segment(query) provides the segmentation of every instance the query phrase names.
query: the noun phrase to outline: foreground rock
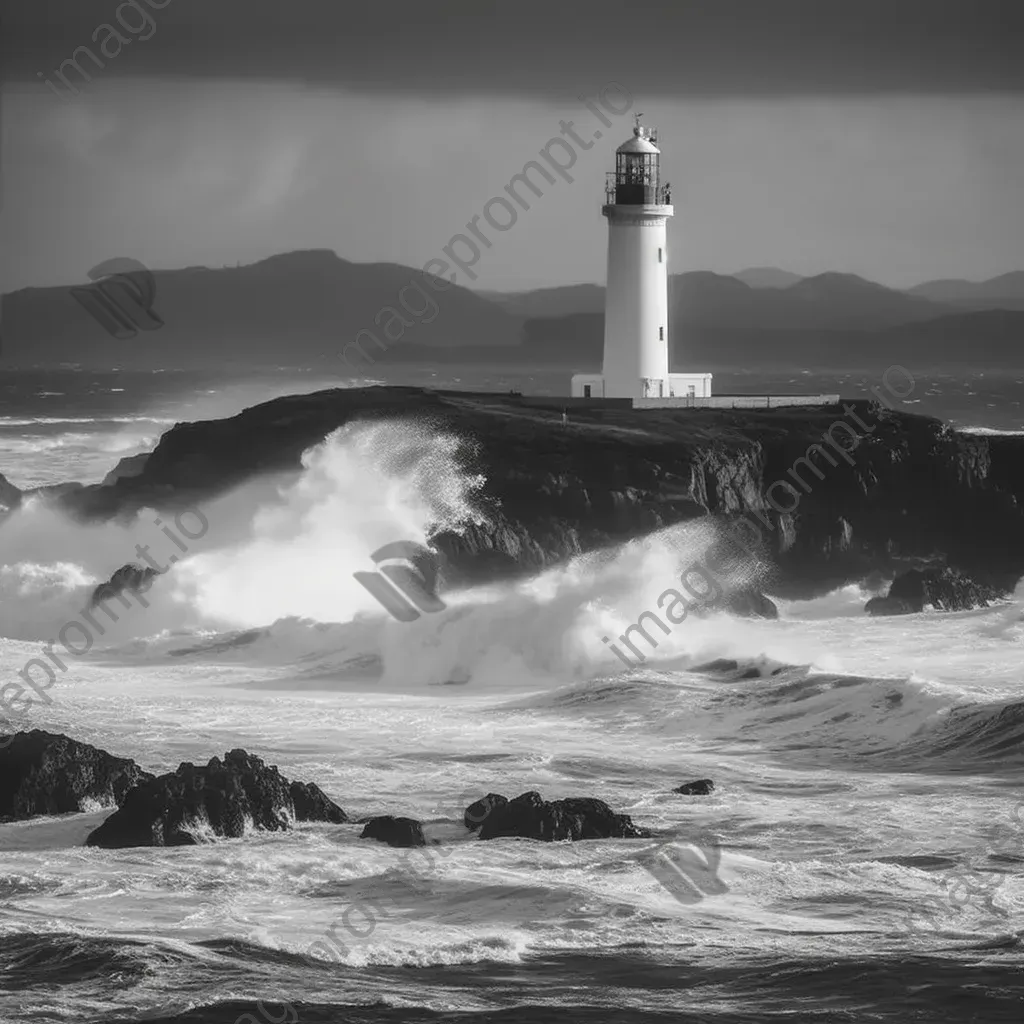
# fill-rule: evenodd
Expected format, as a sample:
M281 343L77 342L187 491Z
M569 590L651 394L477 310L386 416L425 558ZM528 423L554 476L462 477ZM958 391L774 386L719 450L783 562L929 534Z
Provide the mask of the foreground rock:
M116 598L126 590L135 595L144 593L150 589L153 577L160 574L151 567L142 567L129 563L116 570L109 580L96 587L90 599L90 607L94 607L100 602Z
M0 820L24 820L35 816L79 812L91 801L106 806L120 805L128 792L138 784L154 778L132 760L116 757L96 747L75 741L63 735L34 730L0 737Z
M275 766L267 766L261 759L238 748L225 755L223 762L215 756L205 767L183 762L175 772L151 779L129 792L121 807L87 838L87 845L109 848L194 845L213 837L239 838L250 828L279 831L288 829L292 821L323 821L342 824L348 820L346 814L315 785L288 781Z
M551 841L611 838L648 838L650 834L644 829L635 826L628 815L614 813L603 801L591 798L570 798L545 802L537 792L531 791L503 803L494 804L481 823L479 831L480 839L487 840L503 837L516 837Z
M393 847L412 847L425 846L426 842L420 822L409 818L386 815L370 818L359 837L381 841Z
M700 779L682 785L674 789L673 792L685 795L710 795L716 787L712 779Z
M942 611L957 611L988 607L989 602L1002 596L1002 590L976 582L955 569L945 567L936 569L912 570L898 575L891 585L887 595L873 598L865 604L865 611L874 616L885 616L921 612L928 604Z

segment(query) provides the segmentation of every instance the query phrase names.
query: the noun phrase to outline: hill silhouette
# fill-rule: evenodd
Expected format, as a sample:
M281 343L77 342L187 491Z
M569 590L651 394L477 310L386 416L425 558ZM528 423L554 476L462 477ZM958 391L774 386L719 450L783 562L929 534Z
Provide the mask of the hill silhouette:
M925 282L909 290L909 294L940 302L976 309L991 309L1000 308L1014 310L1024 310L1024 271L1015 271L979 282L957 279L944 279Z
M510 293L487 291L477 292L483 297L497 304L511 314L525 318L540 317L554 317L585 313L604 313L605 287L595 284L580 284Z
M112 338L72 297L70 287L24 289L3 297L3 366L74 364L89 367L216 369L264 366L303 366L358 370L369 363L434 362L449 364L555 365L585 370L601 365L604 287L586 284L513 293L475 292L394 263L352 263L325 249L281 254L247 266L217 269L198 267L154 272L156 310L164 326L126 339ZM826 273L799 279L785 287L753 287L734 276L698 270L669 277L669 337L675 370L732 366L856 366L902 360L1019 367L1024 349L1024 312L965 309L964 302L980 302L979 289L996 295L1024 285L1024 273L1007 274L988 282L929 282L906 294L852 274ZM372 331L381 348L363 333L362 348L369 360L350 348L351 362L344 360L345 347L364 331ZM922 294L922 290L951 298L942 303Z
M1024 312L995 310L950 315L878 330L851 329L726 327L678 323L670 325L671 368L675 371L712 371L737 367L826 369L886 367L895 363L919 367L937 366L1006 369L1024 369ZM530 362L571 366L581 371L599 370L601 364L604 320L602 314L580 314L575 316L529 320L524 326Z
M217 269L201 267L153 272L156 287L154 306L165 326L127 340L113 338L72 298L70 286L26 289L3 296L4 365L71 363L94 366L199 368L229 364L257 365L338 363L344 347L366 328L385 345L462 346L516 346L521 340L521 322L495 304L458 285L432 278L434 289L420 270L396 264L348 262L327 249L284 253L247 266ZM379 348L364 334L363 348L377 356Z
M823 330L876 329L918 320L930 319L951 311L949 306L894 290L851 274L827 273L807 278L798 278L786 287L751 286L737 277L702 270L669 276L669 295L672 323L731 329L819 329ZM484 294L510 312L528 319L603 313L604 288L596 285L575 285L502 295L490 292Z
M791 286L802 279L801 275L775 267L752 267L731 275L753 288L783 288Z

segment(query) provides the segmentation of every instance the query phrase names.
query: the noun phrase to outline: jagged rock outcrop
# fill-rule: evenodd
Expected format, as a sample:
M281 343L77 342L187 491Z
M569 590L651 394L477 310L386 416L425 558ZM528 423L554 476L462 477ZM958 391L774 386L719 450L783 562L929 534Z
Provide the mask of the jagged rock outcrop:
M411 818L386 815L370 818L367 822L359 838L378 840L394 847L417 847L426 845L421 823Z
M239 748L226 754L223 760L213 757L205 767L183 762L175 772L152 778L128 792L120 808L86 838L86 845L109 848L194 845L209 837L239 838L250 828L278 831L289 829L292 821L323 821L342 824L348 820L343 810L312 784L289 782L277 769Z
M757 410L633 410L621 408L574 408L564 429L558 402L504 395L440 392L400 386L334 390L273 400L224 420L177 425L164 435L137 475L68 492L59 502L67 512L88 519L130 514L144 507L173 510L216 496L260 474L300 472L302 453L348 422L403 418L448 429L475 442L468 470L486 476L482 499L488 520L459 533L444 532L433 540L442 557L441 580L449 586L532 573L573 556L703 516L746 517L762 531L767 557L777 565L770 594L804 598L862 578L873 571L899 572L917 559L938 559L980 581L1010 589L1024 570L1024 438L962 434L934 419L892 411L875 402L853 401L840 407Z
M537 792L530 791L502 804L494 804L480 825L479 838L485 840L507 837L516 837L550 841L614 838L647 838L651 833L634 825L628 815L614 813L608 805L601 800L590 798L569 798L545 802Z
M301 822L316 822L345 823L348 819L340 807L336 804L314 783L302 783L293 780L289 785L289 793L294 811L294 820Z
M120 805L128 792L140 783L154 778L131 759L116 757L96 747L41 730L0 736L0 820L20 820L36 816L79 812L88 801L107 806Z
M476 801L466 808L463 818L466 828L472 831L477 831L489 815L493 809L502 807L508 803L508 798L499 794L490 793L481 799Z
M954 569L946 567L903 572L895 578L886 595L872 598L865 605L865 611L874 616L885 616L921 612L927 605L945 611L959 611L985 607L1006 593L990 585L980 584Z
M116 598L126 590L134 594L142 594L149 590L152 585L152 578L159 574L156 570L150 567L142 567L129 563L116 570L109 580L97 586L91 595L89 607L94 607L100 602Z
M682 785L673 789L673 792L684 795L710 795L716 787L712 779L700 779Z

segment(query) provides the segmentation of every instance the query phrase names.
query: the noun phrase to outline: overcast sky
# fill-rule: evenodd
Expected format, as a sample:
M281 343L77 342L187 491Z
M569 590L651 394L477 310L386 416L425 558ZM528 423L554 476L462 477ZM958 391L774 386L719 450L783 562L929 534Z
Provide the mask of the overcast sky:
M288 249L327 247L350 259L422 264L437 253L569 119L586 140L603 127L579 99L617 81L633 96L633 107L578 156L571 183L558 179L479 260L477 287L513 289L603 279L606 226L600 215L603 181L616 145L631 134L633 110L660 129L665 175L673 184L676 215L670 229L671 270L710 269L725 272L767 263L806 273L845 269L900 287L945 275L981 278L1024 267L1024 5L1015 0L956 2L715 0L646 2L392 3L378 0L366 9L347 0L152 0L145 23L131 4L110 0L1 0L3 63L0 289L81 281L92 264L127 255L154 267L245 263ZM94 77L62 100L43 83L81 45L88 45L106 66L80 59ZM113 25L128 43L118 43L103 25Z

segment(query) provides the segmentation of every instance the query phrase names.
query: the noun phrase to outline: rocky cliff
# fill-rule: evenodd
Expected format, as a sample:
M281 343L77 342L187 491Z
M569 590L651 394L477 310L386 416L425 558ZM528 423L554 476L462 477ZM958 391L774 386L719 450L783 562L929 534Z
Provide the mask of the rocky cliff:
M1008 589L1024 571L1024 438L962 435L937 420L892 411L861 400L841 407L762 410L646 410L570 407L563 427L561 403L544 404L509 395L430 391L416 388L374 387L283 398L256 406L226 420L175 425L132 475L111 474L106 483L55 494L53 500L78 517L93 519L128 515L143 506L172 510L203 501L264 473L298 472L302 452L345 423L400 417L433 422L478 442L470 469L486 475L485 497L494 511L489 525L437 537L448 583L530 572L572 556L707 514L756 516L778 570L775 589L780 594L812 593L879 571L943 563Z

